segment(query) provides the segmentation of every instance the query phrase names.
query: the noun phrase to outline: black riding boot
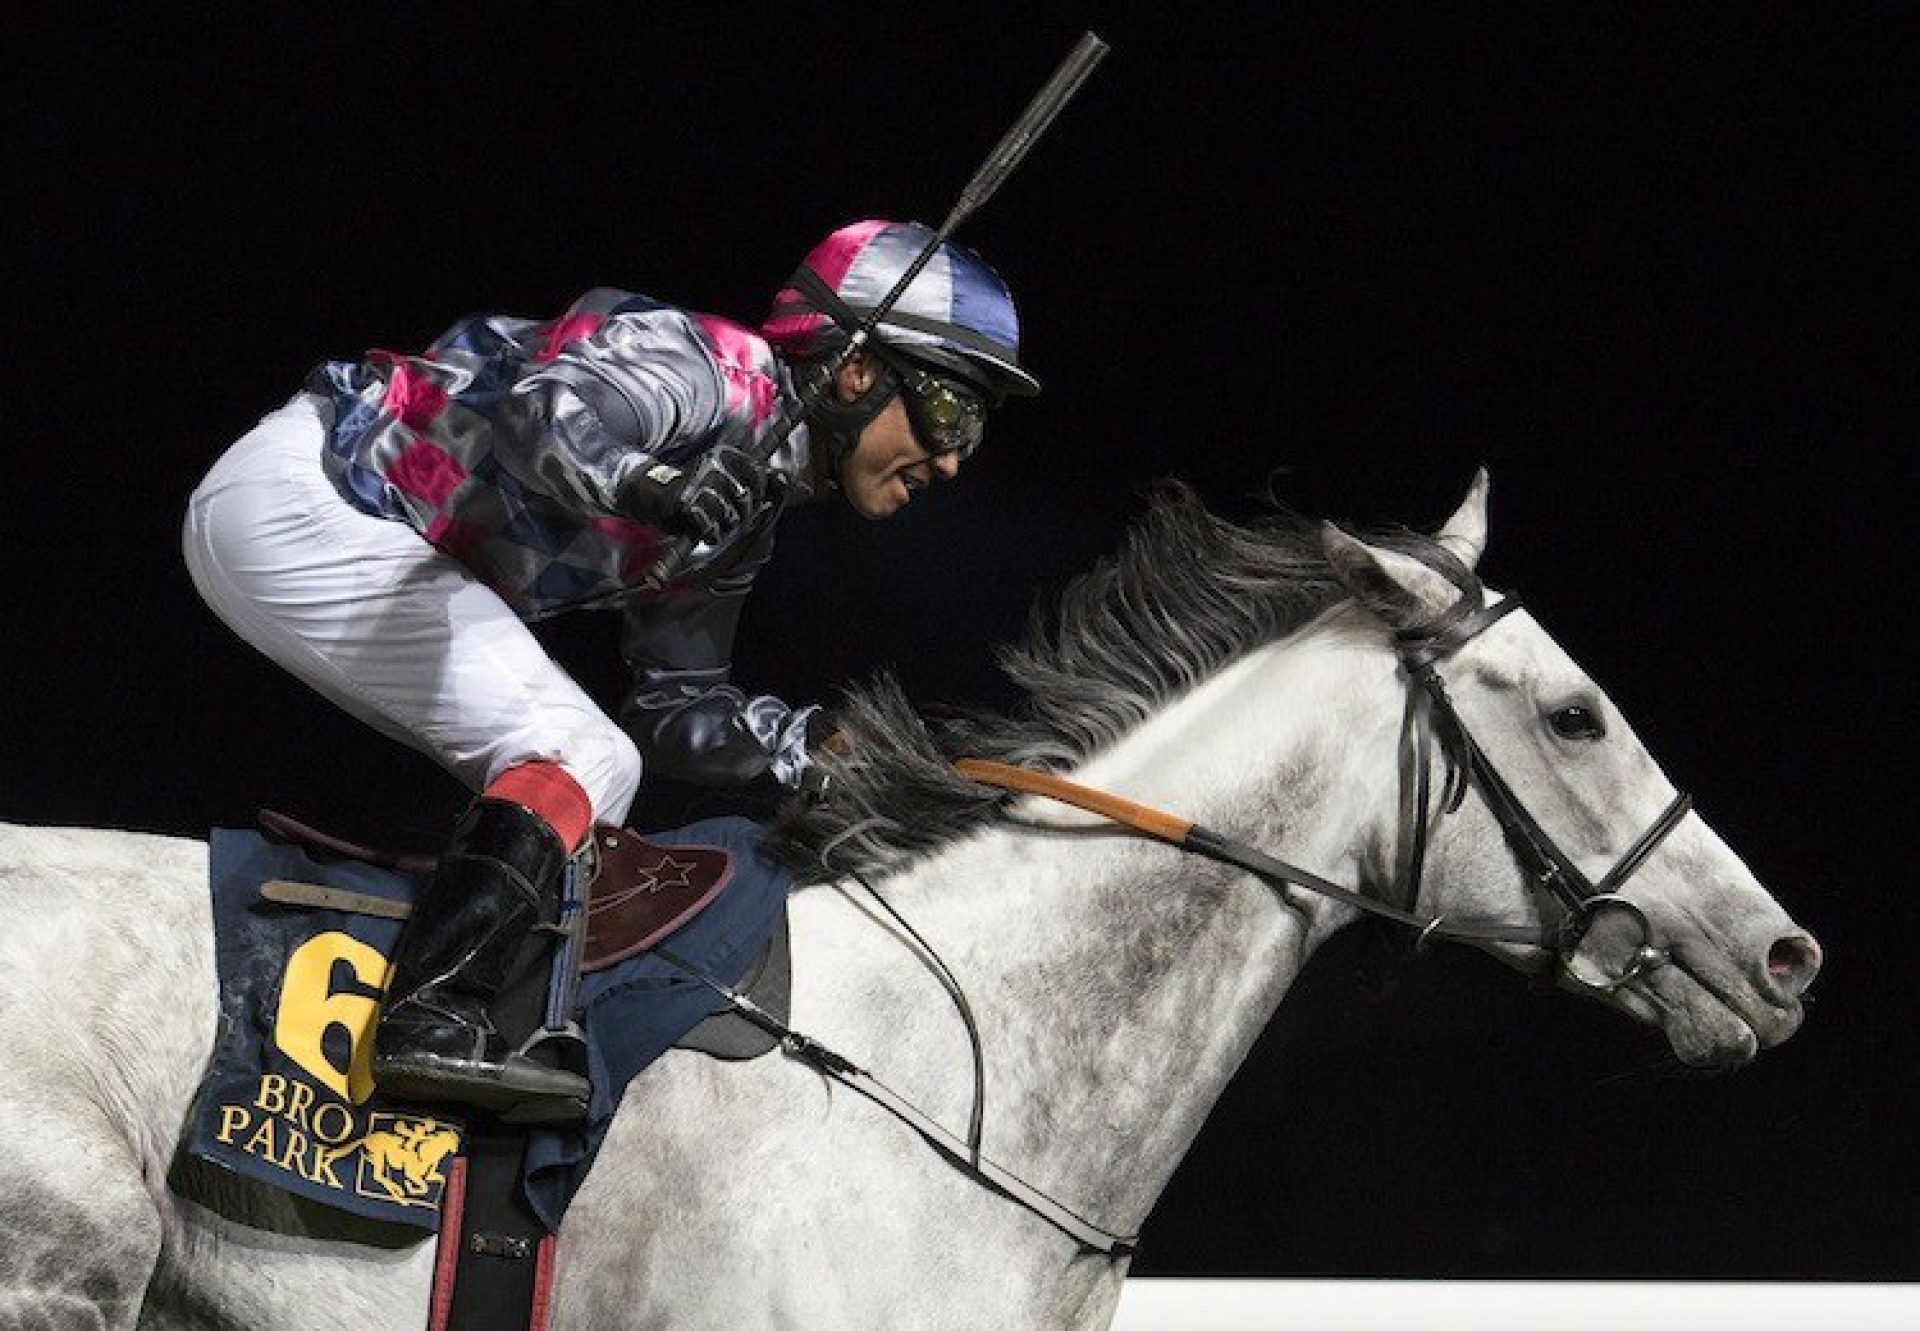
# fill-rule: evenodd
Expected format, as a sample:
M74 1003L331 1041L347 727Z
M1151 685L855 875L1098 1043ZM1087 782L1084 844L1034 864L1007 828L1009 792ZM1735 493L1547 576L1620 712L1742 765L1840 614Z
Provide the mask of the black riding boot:
M493 1002L525 966L551 959L552 947L527 945L533 926L555 920L566 853L558 835L543 819L517 804L482 797L468 809L402 932L375 1036L373 1072L379 1090L402 1100L469 1103L521 1123L563 1121L584 1116L589 1087L585 1078L526 1056L518 1048L538 1027L538 1018L505 1019ZM495 1018L504 1019L511 1029L496 1030Z

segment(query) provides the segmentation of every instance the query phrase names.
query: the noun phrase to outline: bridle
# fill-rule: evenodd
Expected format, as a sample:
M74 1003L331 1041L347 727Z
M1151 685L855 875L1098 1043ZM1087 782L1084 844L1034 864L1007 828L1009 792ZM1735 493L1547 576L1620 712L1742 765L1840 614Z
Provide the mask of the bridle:
M1094 812L1201 855L1238 866L1269 882L1303 887L1417 931L1418 941L1437 938L1534 946L1550 952L1567 978L1589 989L1609 994L1666 963L1670 956L1654 944L1649 919L1618 890L1691 810L1691 796L1680 792L1599 881L1591 881L1539 825L1475 739L1450 698L1438 665L1522 604L1511 596L1457 615L1441 627L1397 635L1394 646L1409 683L1409 727L1415 752L1415 786L1404 865L1387 897L1340 885L1205 827L1048 774L1000 763L963 759L956 766L973 780L1011 791L1048 797ZM1439 802L1442 815L1459 809L1469 785L1478 789L1524 872L1560 902L1564 912L1552 923L1499 922L1423 915L1416 912L1432 829L1436 749L1448 759ZM1576 950L1597 919L1608 914L1627 919L1640 940L1618 974L1593 980L1571 966Z
M1517 597L1510 596L1492 605L1480 607L1441 630L1396 639L1396 652L1411 681L1412 726L1419 753L1409 896L1402 899L1417 902L1429 823L1427 811L1435 731L1452 756L1453 790L1442 805L1447 812L1458 808L1468 782L1477 787L1524 872L1561 902L1565 913L1532 941L1553 951L1566 977L1590 989L1610 993L1671 959L1653 943L1651 925L1642 910L1618 890L1691 811L1692 796L1680 791L1598 882L1591 881L1539 825L1475 739L1449 697L1437 664L1521 605ZM1596 919L1609 912L1630 920L1640 940L1622 971L1610 979L1590 980L1571 969L1572 956ZM1470 941L1499 941L1470 929L1449 934ZM1438 918L1424 930L1446 924Z

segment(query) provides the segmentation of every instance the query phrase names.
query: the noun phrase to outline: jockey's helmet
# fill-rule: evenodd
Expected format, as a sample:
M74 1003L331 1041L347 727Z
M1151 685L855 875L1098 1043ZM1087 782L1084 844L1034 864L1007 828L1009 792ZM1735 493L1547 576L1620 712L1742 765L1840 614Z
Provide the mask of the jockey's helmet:
M902 356L934 375L954 378L995 404L1010 396L1034 396L1041 386L1018 362L1019 324L1011 294L998 274L969 249L944 242L880 322L873 336L882 357ZM844 345L856 321L874 309L933 238L934 231L921 223L863 220L838 229L811 250L779 293L760 331L768 342L797 358L810 359Z

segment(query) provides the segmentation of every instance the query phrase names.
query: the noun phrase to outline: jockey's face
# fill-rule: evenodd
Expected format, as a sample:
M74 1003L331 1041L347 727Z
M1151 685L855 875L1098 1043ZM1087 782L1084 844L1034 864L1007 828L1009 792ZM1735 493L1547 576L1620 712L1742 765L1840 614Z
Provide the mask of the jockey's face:
M857 444L840 465L839 480L848 503L863 516L874 519L887 518L908 503L913 492L940 480L950 480L957 474L962 461L956 452L929 454L914 435L902 398L896 394L862 431ZM844 401L852 401L872 386L877 367L865 356L857 356L842 369L838 387Z

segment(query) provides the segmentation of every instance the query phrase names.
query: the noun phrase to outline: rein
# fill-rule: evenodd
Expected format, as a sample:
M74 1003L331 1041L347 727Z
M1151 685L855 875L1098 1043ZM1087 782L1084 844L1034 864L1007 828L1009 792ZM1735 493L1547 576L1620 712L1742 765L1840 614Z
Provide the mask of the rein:
M1474 926L1416 914L1285 862L1197 823L1046 772L987 760L961 759L954 765L964 775L981 784L1013 792L1044 797L1094 813L1184 850L1240 867L1264 879L1294 884L1419 931L1422 939L1432 936L1542 944L1548 932L1539 926L1494 924Z
M1692 797L1681 792L1597 883L1589 880L1532 817L1468 730L1446 691L1437 664L1521 605L1516 596L1462 615L1442 629L1396 638L1395 650L1409 679L1409 721L1417 762L1408 855L1393 896L1405 906L1332 881L1187 819L1049 773L989 760L961 758L953 765L962 775L982 785L1066 803L1190 852L1241 868L1272 885L1293 884L1417 931L1419 944L1431 938L1528 945L1549 951L1571 980L1599 993L1612 993L1671 960L1652 940L1652 927L1643 911L1617 891L1689 813ZM657 946L655 952L711 988L745 1018L779 1040L783 1051L864 1096L902 1121L963 1173L1050 1223L1090 1251L1118 1258L1136 1250L1139 1237L1117 1235L1094 1224L980 1152L982 1090L978 1035L957 985L952 987L975 1047L975 1097L971 1129L963 1140L850 1060L785 1024L730 986ZM1525 873L1562 903L1565 913L1553 924L1449 919L1416 911L1432 822L1434 754L1437 747L1449 760L1440 800L1442 815L1459 809L1469 783L1479 790ZM1623 916L1638 930L1640 942L1618 976L1591 981L1571 970L1572 956L1594 921L1607 911Z
M1670 960L1652 941L1651 925L1640 908L1617 890L1691 810L1691 796L1680 792L1598 883L1591 882L1538 824L1472 736L1448 695L1437 664L1521 605L1517 596L1465 615L1444 629L1399 638L1395 649L1410 680L1410 722L1418 760L1408 862L1392 895L1407 907L1337 883L1191 821L1048 773L987 760L960 759L955 768L980 784L1069 804L1193 853L1245 869L1266 882L1296 885L1417 931L1419 943L1437 937L1466 942L1518 943L1551 951L1575 983L1609 994ZM1469 784L1479 789L1524 871L1563 904L1566 913L1552 925L1449 918L1416 912L1430 832L1435 739L1452 760L1440 801L1443 814L1458 810ZM1642 940L1620 975L1595 982L1567 969L1573 953L1596 918L1608 911L1627 917Z
M657 944L655 953L712 989L742 1017L778 1040L782 1051L872 1101L905 1124L965 1175L1041 1218L1076 1241L1084 1249L1113 1258L1129 1257L1138 1247L1138 1234L1120 1236L1091 1222L1049 1194L983 1154L978 1141L978 1099L973 1134L965 1140L851 1060L793 1028L731 986Z
M1565 959L1599 909L1622 910L1646 927L1641 910L1610 890L1643 860L1690 808L1690 798L1681 795L1601 884L1572 899L1564 919L1552 925L1450 919L1406 910L1281 860L1203 826L1045 772L984 760L962 759L955 766L972 780L1013 792L1041 796L1092 812L1188 851L1239 867L1265 880L1303 887L1417 931L1419 943L1436 937L1468 942L1509 942L1553 949ZM1598 984L1573 977L1590 988L1612 991L1667 960L1665 954L1644 944L1620 977ZM1540 833L1541 869L1529 869L1545 886L1565 886L1572 867ZM1512 810L1525 815L1516 799Z

